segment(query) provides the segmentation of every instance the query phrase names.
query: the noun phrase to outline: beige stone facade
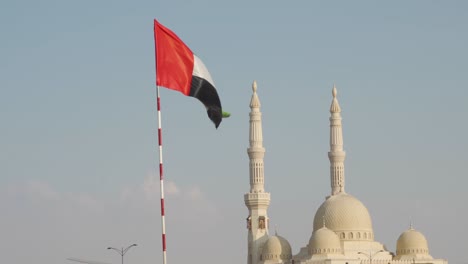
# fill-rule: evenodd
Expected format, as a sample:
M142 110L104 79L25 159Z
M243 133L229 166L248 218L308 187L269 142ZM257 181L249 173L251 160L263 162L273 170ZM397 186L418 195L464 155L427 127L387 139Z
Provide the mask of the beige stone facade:
M345 192L345 176L344 163L346 155L343 148L343 136L341 119L341 108L337 99L337 90L334 85L332 92L333 99L330 109L330 150L328 154L330 162L330 179L331 193L317 210L313 222L313 229L311 233L309 243L303 247L294 255L289 242L284 238L278 235L270 236L268 231L269 227L269 221L267 210L270 203L270 194L264 191L264 174L263 159L265 151L263 144L262 125L259 99L257 93L257 85L255 81L252 86L253 92L251 102L249 144L248 153L250 161L250 192L244 195L244 200L249 212L247 219L248 241L248 249L247 264L271 264L275 263L294 264L415 264L448 264L447 260L433 258L429 253L428 243L423 234L412 227L402 233L396 242L396 253L387 251L383 244L374 240L374 234L371 217L365 205L355 197Z

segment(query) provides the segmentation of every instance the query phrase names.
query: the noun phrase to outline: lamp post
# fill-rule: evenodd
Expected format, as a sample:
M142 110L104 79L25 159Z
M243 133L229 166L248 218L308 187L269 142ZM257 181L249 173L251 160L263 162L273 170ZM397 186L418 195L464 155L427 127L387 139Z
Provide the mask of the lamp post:
M362 254L368 257L369 259L369 264L372 264L372 258L379 253L384 252L385 252L384 250L380 250L378 251L373 254L370 251L369 254L362 252L358 252L358 254Z
M120 249L118 249L113 247L109 247L106 249L111 250L109 249L115 250L120 256L121 254L121 263L123 264L124 262L124 256L130 248L135 247L133 246L137 246L137 244L133 244L129 246L124 249L123 247Z

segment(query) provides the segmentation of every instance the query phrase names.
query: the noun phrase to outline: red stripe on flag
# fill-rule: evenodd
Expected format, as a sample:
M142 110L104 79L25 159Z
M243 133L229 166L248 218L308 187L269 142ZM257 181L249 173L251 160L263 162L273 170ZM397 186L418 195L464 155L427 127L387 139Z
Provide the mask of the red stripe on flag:
M190 93L191 84L194 65L194 56L192 52L176 34L169 29L165 27L156 20L154 20L154 31L156 55L156 84L167 88L179 91L188 96Z

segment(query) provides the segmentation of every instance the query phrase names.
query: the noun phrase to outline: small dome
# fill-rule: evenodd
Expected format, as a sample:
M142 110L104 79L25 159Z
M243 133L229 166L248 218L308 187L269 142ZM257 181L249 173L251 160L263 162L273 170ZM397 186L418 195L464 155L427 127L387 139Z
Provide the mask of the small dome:
M402 233L399 237L397 241L396 252L397 256L401 256L406 255L411 255L413 259L413 257L428 255L429 253L428 245L427 241L425 237L421 232L417 231L412 228Z
M292 254L291 247L288 241L284 238L280 236L276 235L275 236L271 236L265 243L262 252L262 260L288 260L292 258Z
M342 250L341 251L340 239L333 231L329 229L324 226L318 230L314 231L309 241L309 251L311 255L318 254L330 253L335 254L341 254Z
M358 240L373 241L373 232L371 219L367 208L356 198L351 195L344 193L339 193L339 194L328 197L324 203L320 206L315 215L314 222L314 231L319 230L324 225L337 234L341 240Z

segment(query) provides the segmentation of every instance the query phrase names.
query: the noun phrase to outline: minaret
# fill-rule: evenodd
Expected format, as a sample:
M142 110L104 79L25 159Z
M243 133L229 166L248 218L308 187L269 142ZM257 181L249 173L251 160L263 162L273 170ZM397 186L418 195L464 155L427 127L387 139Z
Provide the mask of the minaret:
M345 181L344 167L345 153L343 150L343 138L341 118L341 109L338 102L337 97L337 90L335 84L332 91L333 99L330 109L331 116L330 117L330 152L328 152L330 163L331 194L335 195L342 192L344 193Z
M257 94L257 85L255 80L252 85L253 93L250 103L251 112L249 113L250 119L249 146L247 150L249 158L250 192L244 195L245 204L249 211L249 215L247 219L248 239L248 264L257 264L260 260L261 250L263 245L268 238L268 222L267 209L270 203L270 194L265 192L264 187L264 156L265 150L263 146L262 125L261 119L260 104Z

